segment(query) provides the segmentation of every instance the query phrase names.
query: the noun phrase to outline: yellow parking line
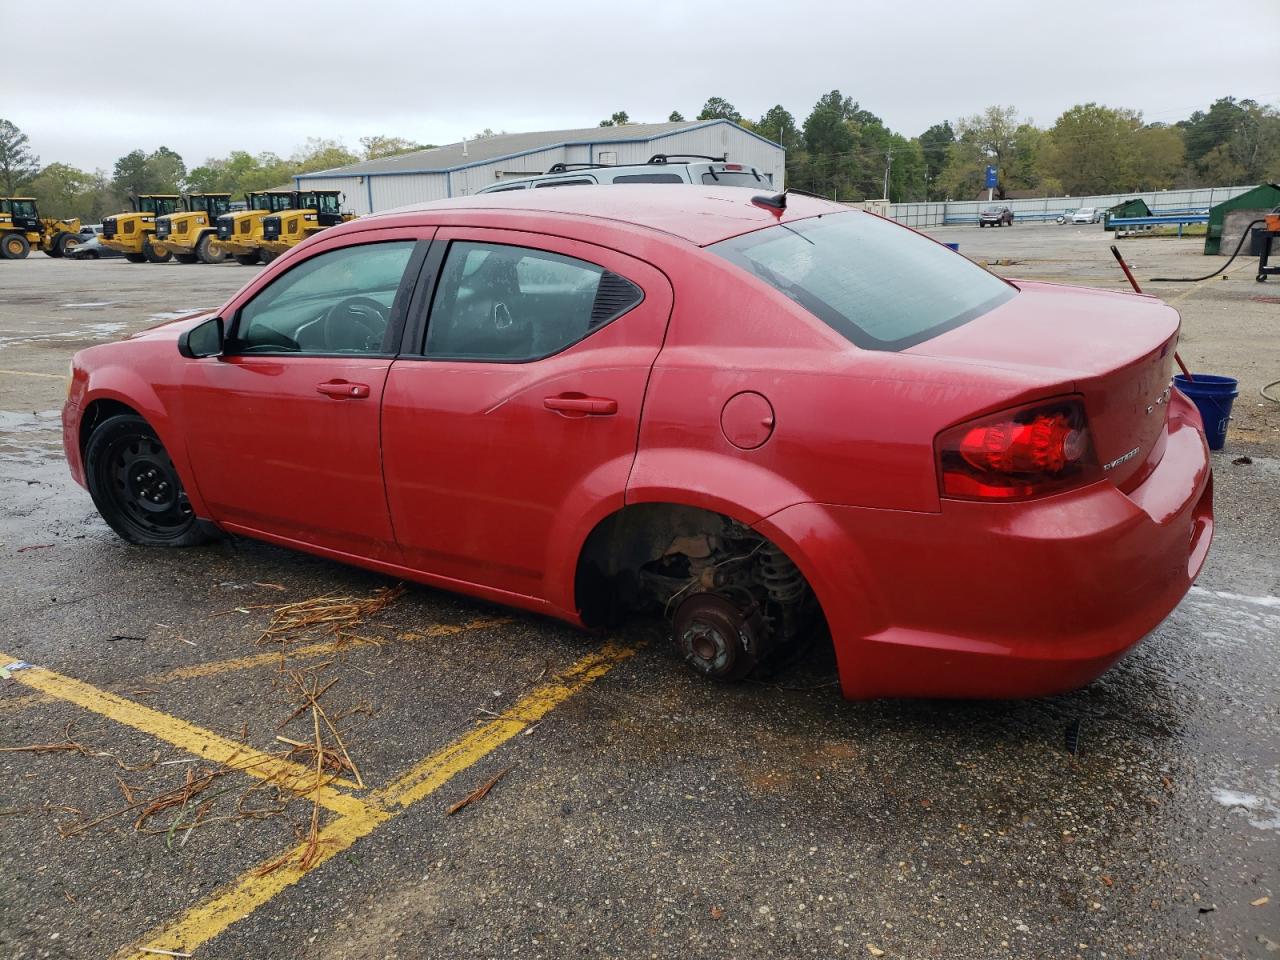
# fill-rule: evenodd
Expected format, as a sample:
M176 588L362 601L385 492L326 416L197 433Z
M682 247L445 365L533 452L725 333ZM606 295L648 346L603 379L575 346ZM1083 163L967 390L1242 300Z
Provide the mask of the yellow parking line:
M581 659L561 675L541 685L507 711L419 763L391 783L373 793L371 800L393 808L405 808L429 795L454 776L541 719L562 702L634 654L636 648L606 644L600 650Z
M61 380L66 380L67 376L63 374L51 374L29 371L24 371L5 369L0 369L0 374L6 375L23 376Z
M343 639L319 642L291 647L285 646L271 652L181 667L141 677L139 683L163 683L205 677L296 660L311 659L342 651L370 645L357 640ZM455 635L470 630L502 625L510 622L510 618L478 619L461 625L449 624L432 624L412 633L401 634L397 639L403 642L414 642L424 639Z
M294 848L286 864L263 876L259 867L250 870L213 893L212 897L118 952L113 960L154 960L156 953L147 953L143 948L162 951L189 952L213 939L328 860L420 800L426 798L450 780L547 715L553 709L633 655L636 648L609 644L583 658L562 674L542 684L500 716L480 726L419 763L371 797L375 804L361 814L340 817L320 831L320 852L308 870L299 866L306 844Z
M333 653L365 646L359 641L335 640L282 648L271 652L185 666L147 675L132 681L140 686L169 683L212 676L305 659L312 659ZM403 633L395 639L404 643L413 643L426 639L451 636L467 631L503 625L512 622L510 617L475 619L464 624L431 624L411 633ZM42 693L0 700L0 714L19 711L28 707L56 700Z
M306 766L266 754L178 718L41 667L28 667L12 671L13 679L26 686L138 730L212 762L237 768L249 775L273 782L304 797L315 800L327 809L343 815L365 815L369 805L363 800L348 795L334 788L333 784L357 786L349 781L336 779L328 785L314 787L314 770ZM0 661L11 663L13 659L0 652Z

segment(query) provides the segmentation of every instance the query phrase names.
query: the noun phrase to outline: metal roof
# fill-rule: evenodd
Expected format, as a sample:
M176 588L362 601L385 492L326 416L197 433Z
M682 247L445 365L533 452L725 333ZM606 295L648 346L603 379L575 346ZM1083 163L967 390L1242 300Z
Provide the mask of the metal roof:
M561 146L647 140L678 132L732 121L716 120L629 124L617 126L523 133L505 133L350 165L301 175L301 179L337 176L355 176L419 172L426 173L443 172ZM756 134L731 124L744 133L772 143Z

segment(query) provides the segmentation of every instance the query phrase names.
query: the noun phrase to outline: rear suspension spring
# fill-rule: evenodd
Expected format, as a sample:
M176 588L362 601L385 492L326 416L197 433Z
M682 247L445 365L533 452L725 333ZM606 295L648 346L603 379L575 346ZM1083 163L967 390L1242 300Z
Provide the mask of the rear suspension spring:
M769 542L764 542L758 550L757 574L771 600L778 604L783 605L794 603L802 597L806 588L806 582L800 571L781 549Z

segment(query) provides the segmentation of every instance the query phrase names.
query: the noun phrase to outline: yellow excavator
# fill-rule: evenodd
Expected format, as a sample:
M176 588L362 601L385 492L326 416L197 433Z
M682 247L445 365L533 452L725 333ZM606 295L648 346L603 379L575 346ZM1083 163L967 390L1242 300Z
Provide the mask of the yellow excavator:
M55 258L64 256L81 243L79 219L63 220L39 217L36 198L26 197L0 197L0 258L14 260L27 258L32 246Z
M172 254L155 240L155 219L183 210L183 201L179 195L161 194L145 194L130 198L131 211L104 218L100 241L102 245L123 254L126 260L132 263L164 263L172 259Z
M299 191L295 207L264 218L262 248L275 256L281 254L316 233L326 228L356 218L354 213L339 211L342 194L335 190Z
M274 259L275 254L263 249L263 221L268 216L294 207L297 202L297 192L292 190L269 190L246 193L247 210L224 213L217 218L216 238L210 245L224 257L230 255L241 265L252 265Z
M230 193L191 193L185 197L185 210L155 217L155 242L162 244L179 263L222 263L228 254L213 247L217 237L217 219L229 211Z

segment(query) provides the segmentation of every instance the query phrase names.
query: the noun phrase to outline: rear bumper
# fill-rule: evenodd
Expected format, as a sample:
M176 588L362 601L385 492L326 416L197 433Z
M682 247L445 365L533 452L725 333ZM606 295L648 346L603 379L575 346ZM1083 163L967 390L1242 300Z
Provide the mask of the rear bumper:
M1110 667L1165 618L1185 595L1204 563L1213 533L1212 482L1207 449L1194 408L1181 397L1172 403L1164 457L1142 484L1126 494L1107 481L1038 501L1011 504L944 501L940 513L926 514L813 504L796 505L767 519L759 527L791 549L817 592L832 631L843 692L849 698L906 697L1016 698L1060 693L1086 685Z

